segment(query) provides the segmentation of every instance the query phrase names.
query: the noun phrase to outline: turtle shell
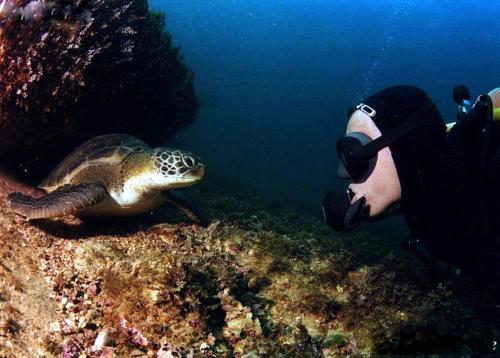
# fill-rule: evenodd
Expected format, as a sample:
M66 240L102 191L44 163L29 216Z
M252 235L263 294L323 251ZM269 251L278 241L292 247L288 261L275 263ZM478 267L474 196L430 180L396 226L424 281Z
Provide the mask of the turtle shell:
M108 165L117 165L123 162L132 153L151 149L151 147L142 141L130 135L124 134L109 134L107 135L97 136L84 143L75 149L40 183L39 187L49 192L65 184L70 183L72 177L81 170L90 166L107 164Z

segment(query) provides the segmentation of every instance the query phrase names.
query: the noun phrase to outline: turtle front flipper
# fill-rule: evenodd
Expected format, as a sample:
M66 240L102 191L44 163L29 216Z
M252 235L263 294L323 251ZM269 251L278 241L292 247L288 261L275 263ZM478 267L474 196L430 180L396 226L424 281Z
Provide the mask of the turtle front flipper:
M170 190L162 193L166 198L168 202L175 206L180 210L193 221L202 226L207 227L209 223L205 215L201 209L187 198L184 194L177 190Z
M91 207L101 201L107 195L107 191L103 185L96 183L88 183L90 184L69 185L65 185L50 193L40 198L35 198L16 192L8 195L7 201L12 211L30 220L35 219L50 218L64 215L73 214L80 210Z

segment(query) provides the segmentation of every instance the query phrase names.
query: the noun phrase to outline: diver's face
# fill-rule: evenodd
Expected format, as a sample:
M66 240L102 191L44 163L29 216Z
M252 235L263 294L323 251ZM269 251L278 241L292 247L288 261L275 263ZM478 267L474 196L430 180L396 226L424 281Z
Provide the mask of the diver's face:
M401 199L401 187L399 179L392 155L388 146L379 151L377 161L374 169L370 176L363 182L359 183L352 183L348 186L354 194L351 203L355 202L363 196L366 198L366 206L368 209L368 216L373 217L382 214L393 204L397 202ZM380 137L381 133L371 118L366 114L357 109L352 115L348 122L346 134L353 132L361 132L367 135L373 139Z

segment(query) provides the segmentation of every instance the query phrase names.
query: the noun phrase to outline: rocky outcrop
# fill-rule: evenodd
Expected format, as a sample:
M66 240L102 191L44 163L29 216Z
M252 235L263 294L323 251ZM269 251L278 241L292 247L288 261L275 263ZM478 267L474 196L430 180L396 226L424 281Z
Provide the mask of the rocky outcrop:
M193 119L197 106L193 89L192 74L183 63L178 48L173 47L169 35L164 32L164 16L149 12L147 0L96 0L52 1L0 0L0 158L30 171L56 162L73 147L94 135L112 132L123 132L135 135L153 145L164 141L166 136Z
M335 237L318 222L287 209L275 216L253 197L246 202L219 192L192 192L202 198L213 221L209 228L202 228L170 214L170 210L122 221L108 220L95 223L85 223L74 217L34 222L29 222L7 211L4 200L6 193L13 189L26 192L31 190L0 174L0 356L11 357L255 357L326 357L429 353L473 355L491 351L495 332L475 311L474 296L463 282L432 284L422 277L416 264L391 251L383 240L362 234Z

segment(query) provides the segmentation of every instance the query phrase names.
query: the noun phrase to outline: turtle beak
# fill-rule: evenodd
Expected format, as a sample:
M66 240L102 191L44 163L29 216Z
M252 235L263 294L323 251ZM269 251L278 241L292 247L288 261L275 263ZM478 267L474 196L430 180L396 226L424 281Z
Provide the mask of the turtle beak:
M198 165L188 171L187 174L191 177L196 180L200 180L204 177L205 171L205 167L202 163L198 163Z

